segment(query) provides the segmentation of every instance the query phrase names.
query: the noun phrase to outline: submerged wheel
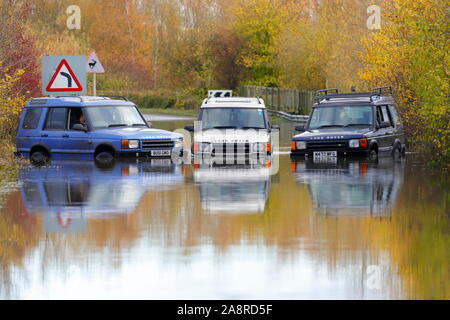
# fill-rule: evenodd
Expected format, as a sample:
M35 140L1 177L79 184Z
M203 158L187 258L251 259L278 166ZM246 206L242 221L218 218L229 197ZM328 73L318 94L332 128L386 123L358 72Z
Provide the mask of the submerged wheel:
M37 149L33 151L32 151L30 155L30 162L34 165L44 165L48 163L50 157L46 151L42 149Z

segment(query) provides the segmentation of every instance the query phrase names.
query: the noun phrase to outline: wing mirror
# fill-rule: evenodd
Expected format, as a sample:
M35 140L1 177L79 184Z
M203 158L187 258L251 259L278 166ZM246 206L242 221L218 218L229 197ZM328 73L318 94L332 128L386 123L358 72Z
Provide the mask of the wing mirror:
M73 130L80 131L82 131L87 132L88 130L88 129L85 125L81 124L76 124L73 126Z
M194 126L190 125L186 125L185 127L185 131L186 130L190 132L194 132Z
M296 125L295 130L301 132L305 132L306 131L304 126L297 126Z

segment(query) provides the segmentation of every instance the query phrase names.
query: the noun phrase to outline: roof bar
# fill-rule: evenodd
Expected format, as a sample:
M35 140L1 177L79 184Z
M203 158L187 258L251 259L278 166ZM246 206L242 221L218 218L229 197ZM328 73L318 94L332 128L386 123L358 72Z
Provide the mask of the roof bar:
M68 96L55 96L55 98L76 98L80 99L80 102L84 102L83 98L80 96L72 95L74 96L70 95L66 95Z
M126 96L116 95L99 95L99 97L108 98L112 98L121 99L127 101L129 101L128 98L124 97Z
M362 97L371 98L373 95L373 93L369 92L364 92L362 93L344 93L340 94L324 95L319 95L315 97L315 101L319 102L320 104L320 101L325 99L326 100L341 98L355 98Z
M334 94L338 94L339 92L337 88L330 88L332 89L328 89L320 90L316 91L316 96L326 96L333 92Z
M384 87L380 87L372 88L371 90L372 94L376 95L391 94L392 94L392 87L388 86L382 86Z

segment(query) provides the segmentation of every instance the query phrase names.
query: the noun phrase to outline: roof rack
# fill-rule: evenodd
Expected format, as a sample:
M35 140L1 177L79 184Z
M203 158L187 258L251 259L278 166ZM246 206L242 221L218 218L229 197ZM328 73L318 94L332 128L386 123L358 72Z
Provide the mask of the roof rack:
M334 92L334 94L338 94L339 93L337 88L330 88L332 89L328 89L320 90L316 91L316 96L326 96L330 94L328 93Z
M126 96L118 95L100 95L97 97L110 98L120 99L122 100L129 101L128 98L124 97Z
M373 88L372 87L371 92L375 95L392 94L392 87L388 86L382 86L384 87L379 87Z
M374 96L379 96L383 95L392 94L392 88L388 86L385 87L373 88L372 87L371 92L362 92L358 93L354 92L350 93L338 93L338 89L330 89L320 90L316 92L316 97L313 99L320 104L320 101L324 100L328 100L340 98L369 98L372 102ZM329 94L329 92L336 92L333 94Z

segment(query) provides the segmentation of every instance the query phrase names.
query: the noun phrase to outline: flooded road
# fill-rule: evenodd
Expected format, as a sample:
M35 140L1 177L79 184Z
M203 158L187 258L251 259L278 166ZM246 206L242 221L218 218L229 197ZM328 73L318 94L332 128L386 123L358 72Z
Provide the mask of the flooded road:
M282 123L280 169L276 175L271 175L268 166L193 167L189 165L179 166L163 160L140 163L133 161L119 162L107 167L98 167L93 162L79 161L54 162L47 168L25 168L20 171L16 187L1 195L0 224L0 298L39 299L359 299L450 299L449 185L445 178L432 171L410 154L404 162L381 157L377 162L355 160L330 163L292 162L288 154L290 139L294 133L293 124ZM193 121L152 122L154 127L173 130Z

